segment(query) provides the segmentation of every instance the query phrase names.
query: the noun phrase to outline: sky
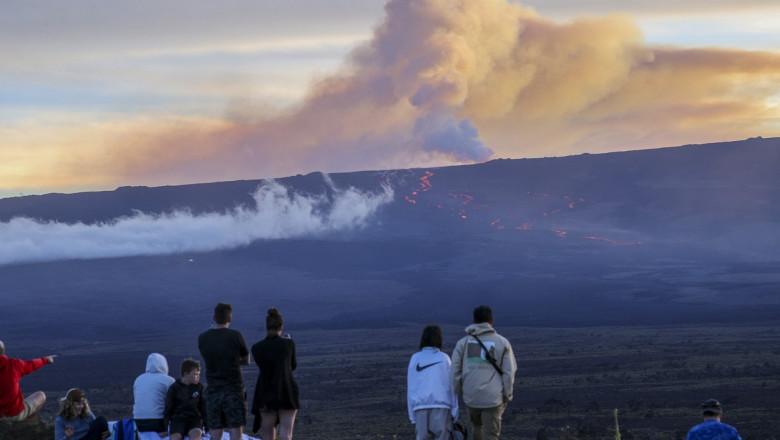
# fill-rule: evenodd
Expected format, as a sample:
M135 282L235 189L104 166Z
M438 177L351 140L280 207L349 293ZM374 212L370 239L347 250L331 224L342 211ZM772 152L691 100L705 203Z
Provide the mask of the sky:
M780 3L775 0L533 0L522 2L502 0L271 0L140 0L131 2L0 0L0 161L0 197L57 192L108 190L127 185L153 186L288 176L298 174L465 164L500 158L546 157L681 145L780 135Z

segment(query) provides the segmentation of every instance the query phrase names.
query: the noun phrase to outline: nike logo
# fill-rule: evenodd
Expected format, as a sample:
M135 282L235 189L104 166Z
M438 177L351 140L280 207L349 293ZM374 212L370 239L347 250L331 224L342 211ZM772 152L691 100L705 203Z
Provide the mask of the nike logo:
M422 366L421 367L419 363L417 363L416 368L417 371L420 372L427 368L440 363L443 361L439 361L437 362Z

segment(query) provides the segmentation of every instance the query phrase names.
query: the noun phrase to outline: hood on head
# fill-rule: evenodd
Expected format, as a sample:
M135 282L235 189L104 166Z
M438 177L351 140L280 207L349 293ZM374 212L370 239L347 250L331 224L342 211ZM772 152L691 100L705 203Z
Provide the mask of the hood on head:
M146 366L146 373L155 373L168 374L168 366L167 359L162 355L158 353L153 353L148 356Z

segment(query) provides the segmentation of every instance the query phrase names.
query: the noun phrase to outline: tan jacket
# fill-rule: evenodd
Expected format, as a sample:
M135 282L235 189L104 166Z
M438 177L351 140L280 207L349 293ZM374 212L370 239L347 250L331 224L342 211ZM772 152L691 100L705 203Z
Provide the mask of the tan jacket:
M513 396L514 379L517 368L516 362L511 345L507 339L497 334L489 323L470 324L466 329L467 336L458 341L452 355L451 381L455 394L462 395L466 406L474 408L493 408L511 400ZM482 347L472 335L477 335L493 356L504 374L499 374L492 364L488 361Z

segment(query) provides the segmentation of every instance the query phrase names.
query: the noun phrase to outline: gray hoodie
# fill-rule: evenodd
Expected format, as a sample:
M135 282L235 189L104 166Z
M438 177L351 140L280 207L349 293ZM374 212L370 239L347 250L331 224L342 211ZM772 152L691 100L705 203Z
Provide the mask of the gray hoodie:
M153 353L148 356L146 366L146 372L135 379L133 388L134 396L133 417L136 419L163 419L163 414L166 394L169 386L176 380L168 375L168 364L166 358L162 355L157 353Z
M491 408L496 407L512 399L514 379L517 368L516 362L511 345L507 339L497 334L489 323L470 324L466 329L467 336L458 341L452 355L452 362L451 379L453 388L456 394L462 395L466 406L474 408ZM485 352L477 341L472 335L476 335L492 355L503 374L499 374L495 368L487 359Z

